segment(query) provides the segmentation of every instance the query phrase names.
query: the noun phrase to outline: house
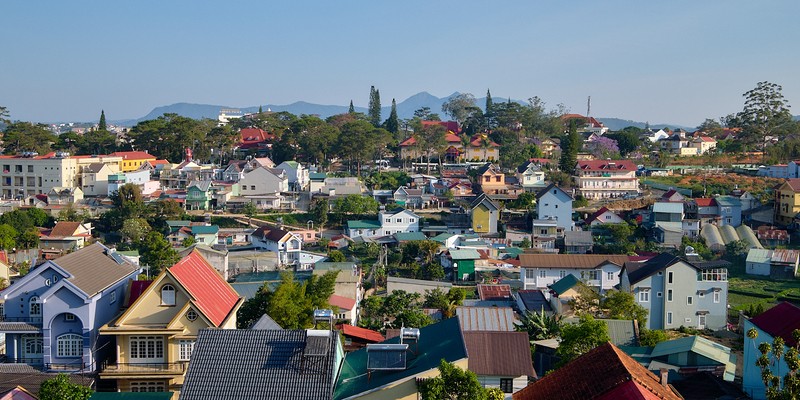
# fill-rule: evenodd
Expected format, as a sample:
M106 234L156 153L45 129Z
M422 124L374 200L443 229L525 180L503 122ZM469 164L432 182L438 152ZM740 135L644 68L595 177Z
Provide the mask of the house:
M553 183L537 193L536 211L537 219L542 220L554 220L559 228L563 231L569 231L573 230L574 226L572 219L572 207L573 197L568 193Z
M202 257L221 275L223 279L227 281L229 276L229 259L227 250L220 250L213 248L206 244L200 243L196 243L180 252L179 255L182 258L187 256L193 252L199 252Z
M138 170L144 163L149 162L156 161L156 157L144 151L124 151L120 152L115 152L108 155L110 156L123 158L119 165L120 172L129 172Z
M656 242L660 243L665 246L676 247L680 246L682 238L684 235L684 204L679 202L661 200L654 203L652 207L652 214L651 221L653 225ZM686 236L692 236L687 234Z
M663 368L677 372L682 378L694 374L708 372L729 382L733 382L736 369L736 357L731 352L730 348L700 336L694 335L669 340L658 343L655 347L620 347L624 351L635 358L651 371L659 371Z
M585 223L590 226L593 226L601 224L613 224L624 223L625 221L622 217L607 208L604 206L597 211L591 215L587 219L586 217Z
M221 173L219 179L225 182L231 182L235 183L242 179L245 173L249 171L248 166L248 161L244 160L230 160L229 163Z
M329 297L328 301L334 312L334 320L337 322L343 322L354 326L358 320L359 307L357 302L354 298L350 298L333 294Z
M578 194L589 200L597 199L622 197L626 195L636 195L640 193L638 179L636 175L637 166L630 160L586 160L577 162L574 174L575 184Z
M302 240L296 236L285 230L265 225L255 230L251 235L251 239L253 246L274 252L278 257L278 261L280 265L291 265L298 264L300 259L300 254L302 250Z
M203 244L208 246L212 246L217 244L219 240L219 227L216 225L205 225L201 223L191 223L190 225L181 227L177 230L172 232L167 235L167 240L171 243L173 247L182 247L185 240L191 237L197 243Z
M584 254L591 253L594 245L593 234L591 231L571 231L569 232L565 232L564 239L564 254Z
M579 132L588 132L600 136L608 132L609 128L603 125L605 124L590 116L585 116L578 114L566 114L561 117L561 121L567 129L573 121L578 125L576 127Z
M548 314L552 314L553 310L547 298L541 290L519 290L514 295L517 308L522 314L535 312L538 313L544 312Z
M92 238L92 225L87 223L64 221L59 221L53 228L48 231L43 231L40 237L39 249L51 249L66 251L74 251L83 248Z
M629 257L625 255L564 254L530 254L526 253L519 256L521 270L520 274L524 289L544 289L570 274L584 282L589 286L605 291L611 289L616 285L620 283L619 274L624 263L629 262Z
M438 366L442 360L468 370L467 349L459 323L459 317L454 317L419 329L419 335L409 335L405 339L401 336L388 339L380 344L370 345L363 349L346 354L338 376L335 380L334 400L354 399L414 399L418 397L417 380L439 376ZM379 359L394 360L390 363L381 363Z
M344 338L344 352L350 352L365 348L367 344L371 344L383 342L385 339L383 335L379 332L347 324L343 324L335 326Z
M785 343L783 354L789 349L797 346L797 342L792 333L795 329L800 329L800 308L788 302L782 302L753 318L744 320L744 332L746 333L753 329L758 333L757 338L753 339L745 335L744 340L744 352L742 389L752 398L758 400L766 400L765 386L762 380L761 369L757 366L757 361L762 355L758 348L764 343L772 345L775 338L781 337ZM770 368L774 376L783 377L789 373L789 368L783 358L779 362L771 363Z
M560 142L556 139L546 138L542 140L537 144L543 155L548 158L553 158L556 153L560 151Z
M499 151L500 145L491 140L486 133L480 133L471 137L469 144L465 147L464 159L476 161L488 161L490 162L500 160Z
M537 378L536 373L533 369L529 340L527 332L503 332L481 331L463 332L464 339L469 356L468 363L468 370L476 374L481 385L486 388L499 388L505 393L507 399L511 399L511 394L519 391L526 387L529 378Z
M476 181L477 179L477 186L482 193L493 195L494 194L502 194L507 192L507 187L505 181L505 175L498 166L491 163L487 163L477 170Z
M337 373L341 363L343 350L337 334L331 330L227 330L204 329L200 331L180 396L181 400L229 399L234 393L236 397L251 399L331 400ZM236 379L208 379L212 377L232 376Z
M453 132L459 132L456 130L452 130L445 133L446 150L444 152L447 158L454 162L457 162L466 156L466 151L464 146L460 137ZM413 136L404 140L399 144L400 150L400 158L403 160L410 160L419 159L425 156L425 149L423 149L417 144L417 140ZM423 121L424 124L429 121Z
M110 249L99 243L94 244L54 260L47 261L30 272L2 292L3 299L6 305L0 331L6 335L6 355L8 359L28 364L70 371L95 371L107 357L113 345L105 338L98 336L98 328L115 317L121 309L128 284L141 270ZM9 307L18 303L19 307Z
M798 267L800 264L800 251L783 249L769 250L755 248L751 248L748 253L746 261L746 273L754 275L761 275L768 276L773 279L794 279L798 274Z
M698 155L706 154L716 148L717 142L714 138L707 136L703 135L695 138L691 140L689 146L692 148L696 149Z
M643 263L631 262L625 263L620 276L620 290L634 294L637 303L648 311L647 329L675 329L680 326L717 330L726 328L727 318L727 297L728 293L727 270L720 262L690 262L667 253L663 253Z
M289 182L287 174L283 170L272 168L258 167L245 174L243 178L239 181L240 194L246 199L263 209L280 208L280 193L289 192Z
M545 178L545 174L539 163L530 160L525 162L516 169L516 176L519 182L525 190L527 192L537 192L546 186Z
M429 193L425 193L424 189L412 188L405 186L401 186L393 192L392 197L395 203L403 207L416 208L427 208L433 206L439 206L439 202L435 195Z
M309 177L309 170L299 163L295 161L285 161L274 168L284 171L287 177L290 190L297 192L303 191L308 187L310 178Z
M212 182L208 179L203 181L192 181L187 187L187 192L185 202L185 206L187 210L209 210L212 206Z
M38 400L38 398L32 393L20 385L7 391L0 391L0 400Z
M84 199L84 192L78 187L53 187L47 194L47 201L48 205L63 205L79 203Z
M643 132L640 138L648 140L652 143L655 143L662 139L669 137L669 134L662 129L655 131L650 130Z
M310 194L314 195L318 193L333 198L355 194L360 195L366 191L366 188L362 182L356 177L326 177L324 180L324 185Z
M774 219L776 224L787 226L793 223L795 217L800 211L800 178L788 179L774 190L775 196L775 214Z
M453 269L453 277L455 281L474 281L475 277L475 261L481 259L480 253L476 249L466 248L464 249L453 249L443 252L441 256L441 263L444 267Z
M101 327L100 332L103 337L116 339L116 363L105 364L99 374L102 379L115 380L118 390L134 392L180 391L189 361L193 355L199 335L207 328L232 329L236 328L236 313L244 301L200 253L196 248L177 263L161 272L119 317Z
M498 230L499 206L487 197L485 193L481 193L470 205L471 226L473 231L480 234L496 234Z
M734 227L740 226L742 221L742 205L738 197L727 195L722 196L715 196L715 202L717 203L719 211L719 225L721 226L730 225Z
M347 222L347 235L353 239L360 237L364 237L368 238L375 237L388 236L397 233L420 232L420 217L411 211L401 208L389 211L382 209L379 211L377 220L352 220Z
M580 294L577 287L580 281L574 274L566 274L565 276L554 283L548 286L550 297L550 306L556 314L570 314L571 310L570 302L579 296Z
M505 331L510 332L515 331L518 324L515 311L510 307L486 306L488 307L476 306L461 306L456 308L456 312L462 331L466 332L471 331Z
M611 343L606 343L580 356L558 369L552 372L513 395L513 400L540 400L564 398L581 399L655 399L678 400L684 399L667 382L667 374L663 373L659 378Z
M261 153L267 151L271 146L271 142L274 140L275 136L259 128L245 128L240 131L238 146L238 150L242 152L250 152Z
M481 301L504 302L510 302L513 300L510 285L506 284L486 284L478 283L476 289L478 293L478 296Z
M81 172L81 189L85 196L106 196L108 192L108 176L114 173L118 172L117 165L108 163L98 162L84 166Z
M27 364L5 364L0 369L0 399L5 400L38 400L38 397L42 383L47 380L55 378L59 375L54 372L44 372ZM73 384L89 388L96 380L87 374L67 374L67 380ZM7 397L11 395L20 397ZM28 395L34 397L26 397Z
M757 239L766 246L773 247L786 245L790 243L790 236L787 230L775 229L774 227L764 225L757 228Z

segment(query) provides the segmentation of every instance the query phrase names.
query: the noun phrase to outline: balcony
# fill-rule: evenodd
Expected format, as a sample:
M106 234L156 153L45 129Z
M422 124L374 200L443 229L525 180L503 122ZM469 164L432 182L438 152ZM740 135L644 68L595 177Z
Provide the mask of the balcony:
M42 322L42 317L9 317L0 315L0 333L37 333L41 332Z
M181 363L126 363L104 364L101 370L101 377L106 378L115 378L125 376L143 377L152 376L157 377L162 376L184 375L188 362Z

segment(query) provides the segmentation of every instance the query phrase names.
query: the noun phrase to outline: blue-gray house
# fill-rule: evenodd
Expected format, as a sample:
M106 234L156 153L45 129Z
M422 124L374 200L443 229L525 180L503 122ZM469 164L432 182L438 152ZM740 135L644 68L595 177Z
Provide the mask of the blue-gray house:
M33 269L21 279L3 291L4 307L0 329L6 336L6 353L8 361L40 366L47 369L95 371L106 354L115 354L114 344L98 336L98 328L112 320L119 312L125 300L126 287L131 280L135 279L140 269L107 247L97 243L54 260L48 261Z
M564 231L572 231L574 226L572 218L573 208L572 209L573 197L568 193L554 184L550 184L549 186L542 190L536 195L537 201L536 206L537 220L555 220L557 227Z
M736 227L741 225L742 217L742 205L740 199L736 197L727 195L714 197L718 207L720 219L720 226L729 225Z

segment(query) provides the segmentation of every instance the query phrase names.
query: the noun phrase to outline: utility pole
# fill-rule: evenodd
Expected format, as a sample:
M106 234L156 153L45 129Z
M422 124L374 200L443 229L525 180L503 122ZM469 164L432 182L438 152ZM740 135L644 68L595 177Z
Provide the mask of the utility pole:
M587 110L586 117L588 117L590 116L591 104L591 96L588 96L587 105Z

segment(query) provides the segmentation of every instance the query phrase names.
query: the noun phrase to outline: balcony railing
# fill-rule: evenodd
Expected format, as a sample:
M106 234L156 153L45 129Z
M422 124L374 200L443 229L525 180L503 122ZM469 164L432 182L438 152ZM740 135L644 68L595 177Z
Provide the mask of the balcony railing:
M7 364L27 364L33 366L39 366L39 367L43 366L43 360L41 357L37 358L13 358L2 356L0 359L0 363Z
M102 368L102 374L163 374L167 375L172 374L183 374L185 371L188 363L184 362L182 363L126 363L104 364Z
M2 315L0 315L0 322L16 322L27 323L33 325L42 325L42 317L13 317Z

